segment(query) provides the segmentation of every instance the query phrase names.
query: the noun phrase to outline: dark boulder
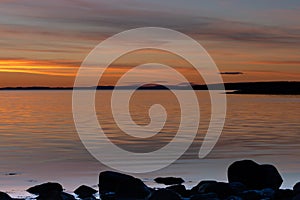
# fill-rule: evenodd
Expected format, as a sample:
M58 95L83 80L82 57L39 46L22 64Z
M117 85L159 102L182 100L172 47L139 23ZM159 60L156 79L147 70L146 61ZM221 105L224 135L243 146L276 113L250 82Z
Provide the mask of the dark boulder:
M241 197L237 196L231 196L227 198L225 199L227 200L243 200Z
M184 180L182 178L174 177L159 177L154 179L155 182L160 184L171 185L180 184L184 183Z
M63 192L60 194L61 199L64 200L75 200L75 197L73 195Z
M294 193L293 190L287 189L278 189L280 190L275 190L274 196L273 199L276 200L290 200L294 197Z
M278 189L281 185L283 181L279 173L275 167L271 165L260 165L255 162L251 160L243 160L241 161L237 161L230 165L228 169L228 179L229 183L234 182L240 182L244 184L247 188L252 189L258 189L271 188L275 190Z
M268 188L275 189L273 190L279 189L283 182L283 180L277 169L272 165L266 164L262 164L264 165L260 165L261 170L262 172L260 173L264 175L263 176L261 182L261 189Z
M191 194L205 193L203 192L205 192L205 188L206 188L208 184L215 183L217 183L217 181L211 180L203 180L205 181L201 181L195 186L191 189Z
M27 188L27 192L31 193L32 194L38 195L52 193L61 193L63 191L63 187L58 183L55 183L49 182L47 183L46 183L31 187L28 190Z
M99 176L99 193L102 194L111 193L115 193L116 197L119 198L144 198L148 196L151 192L150 190L141 180L129 175L124 174L116 172L108 171L104 171L106 172L101 172Z
M77 188L74 192L74 193L78 195L78 197L82 199L84 198L93 197L93 194L97 193L97 190L94 189L90 187L83 185L81 185L81 186Z
M204 190L203 193L213 193L217 194L218 198L223 199L224 199L232 195L233 195L232 189L228 183L220 182L215 182L217 183L213 183L207 184L207 185Z
M219 200L219 197L218 199L217 194L213 193L208 193L204 194L196 194L191 196L190 199L191 200Z
M106 193L104 194L100 194L100 199L103 200L116 200L116 196L115 193Z
M260 180L262 175L261 173L259 164L258 164L251 160L244 160L240 161L237 161L230 165L228 169L228 179L229 183L234 182L240 182L250 188L255 188Z
M181 197L176 193L170 190L166 189L160 189L158 190L157 190L153 192L152 193L147 199L148 200L181 200Z
M296 183L293 187L293 190L295 194L300 194L300 182Z
M270 188L266 188L262 190L261 189L261 194L264 198L268 198L272 199L274 197L275 193L276 192L272 189Z
M187 188L183 185L179 184L180 185L173 185L165 188L167 189L177 193L183 197L189 197L190 195L190 191L186 189Z
M63 189L61 185L58 183L53 183L50 182L46 183L29 188L27 191L28 192L32 194L38 195L37 199L40 200L54 200L52 199L59 200L63 200L62 193Z
M9 195L3 192L0 192L0 200L13 200Z
M300 194L299 194L295 196L294 196L292 200L300 200Z
M264 199L260 191L256 190L250 190L242 192L239 196L244 200L260 200Z
M229 187L230 187L233 193L234 194L238 194L248 189L247 188L244 184L243 184L239 182L231 182L230 184L229 182Z

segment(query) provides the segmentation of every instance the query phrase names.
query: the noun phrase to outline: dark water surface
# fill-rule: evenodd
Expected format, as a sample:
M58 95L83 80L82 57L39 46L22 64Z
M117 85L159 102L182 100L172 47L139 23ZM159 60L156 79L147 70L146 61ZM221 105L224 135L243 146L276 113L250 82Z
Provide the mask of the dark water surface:
M14 195L25 194L20 192L29 186L48 181L57 181L63 184L67 191L71 191L81 184L96 185L99 171L109 169L92 157L82 144L75 129L72 113L72 91L0 91L0 190L9 192ZM284 176L284 187L290 187L295 181L300 180L300 100L299 96L261 95L227 95L228 106L226 122L221 136L215 148L205 159L198 159L197 155L208 126L210 115L210 100L208 94L202 91L197 91L201 113L201 120L198 135L188 151L177 161L173 165L152 173L135 175L142 178L151 185L155 176L172 175L181 176L187 181L187 185L194 185L201 179L211 179L226 180L226 169L231 162L235 160L249 158L262 162L275 164ZM156 150L169 143L176 133L180 119L180 110L176 98L169 91L137 91L131 100L130 110L133 120L140 125L146 125L150 122L148 110L152 104L160 103L166 108L168 119L164 127L159 134L148 140L135 140L122 133L113 120L110 110L110 91L97 91L96 106L99 122L107 135L114 143L127 150L139 153ZM118 155L110 159L118 160ZM191 105L190 110L195 108Z

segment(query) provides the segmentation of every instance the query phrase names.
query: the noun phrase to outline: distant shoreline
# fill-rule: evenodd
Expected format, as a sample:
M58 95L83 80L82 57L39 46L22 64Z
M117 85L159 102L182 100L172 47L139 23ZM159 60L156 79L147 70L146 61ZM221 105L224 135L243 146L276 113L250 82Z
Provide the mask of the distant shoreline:
M229 90L232 92L227 92L227 94L268 94L272 95L276 94L281 95L300 95L300 82L296 81L275 81L271 82L250 82L228 83L224 83L225 90ZM8 87L0 88L0 91L27 91L50 90L75 90L73 89L82 90L127 90L131 90L136 88L136 85L130 86L102 86L80 87L75 88L71 87L43 87L39 86L29 87ZM151 84L152 85L145 85L138 88L138 90L189 90L192 88L194 90L220 90L224 89L222 84L215 84L207 85L193 84L190 86L183 85L185 86L179 85L169 85L167 86Z

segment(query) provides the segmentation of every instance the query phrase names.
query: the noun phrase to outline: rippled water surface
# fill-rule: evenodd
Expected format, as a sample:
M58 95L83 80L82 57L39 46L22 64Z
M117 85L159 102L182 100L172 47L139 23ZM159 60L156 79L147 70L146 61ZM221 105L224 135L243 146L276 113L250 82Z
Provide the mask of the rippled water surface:
M98 171L109 169L92 157L82 144L75 129L72 113L72 91L0 91L0 190L8 191L13 194L35 184L47 181L60 181L68 190L72 190L81 184L97 185ZM207 130L210 117L210 100L208 94L202 91L197 91L201 113L201 119L197 136L188 151L177 161L172 165L156 172L136 175L151 183L154 177L160 175L175 175L184 177L191 185L205 178L226 180L226 168L233 160L249 158L254 159L259 162L274 163L282 173L285 179L284 187L292 185L296 180L300 180L300 100L299 96L255 95L227 95L228 106L226 122L221 136L216 146L206 159L198 159L197 155L203 138ZM137 139L124 134L116 125L110 110L110 91L98 91L96 97L96 108L98 120L106 134L120 148L137 153L143 153L157 150L169 143L175 135L180 121L180 110L178 102L172 93L165 91L137 91L131 99L130 108L131 115L136 124L144 126L150 122L148 111L151 105L159 103L163 105L168 115L164 128L156 135L147 139ZM115 160L121 159L116 155L110 159ZM190 105L189 109L194 110L194 106Z

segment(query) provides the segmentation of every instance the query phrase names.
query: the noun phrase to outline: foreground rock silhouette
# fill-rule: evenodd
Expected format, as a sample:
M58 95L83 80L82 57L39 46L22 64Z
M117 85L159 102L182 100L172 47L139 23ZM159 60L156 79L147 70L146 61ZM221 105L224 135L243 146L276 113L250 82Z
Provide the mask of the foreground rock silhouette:
M265 164L261 165L251 160L243 160L241 161L237 161L230 165L228 169L228 179L229 183L234 182L239 182L244 184L247 188L252 189L258 189L271 188L275 190L280 188L281 184L282 184L283 180L276 168L274 166Z
M251 160L241 160L231 164L228 169L228 182L220 182L213 180L203 180L191 189L187 189L183 184L183 179L176 177L160 177L156 179L158 182L172 185L165 188L159 189L151 188L146 185L139 179L132 176L116 172L108 171L101 172L99 176L99 195L101 200L300 200L300 182L295 184L293 189L279 189L283 181L278 171L273 165L259 164ZM75 190L76 197L63 191L63 187L58 183L46 183L29 188L27 191L38 196L36 199L41 200L72 200L76 199L91 200L98 199L95 194L96 190L87 186L82 185ZM13 200L7 193L0 192L0 200Z

